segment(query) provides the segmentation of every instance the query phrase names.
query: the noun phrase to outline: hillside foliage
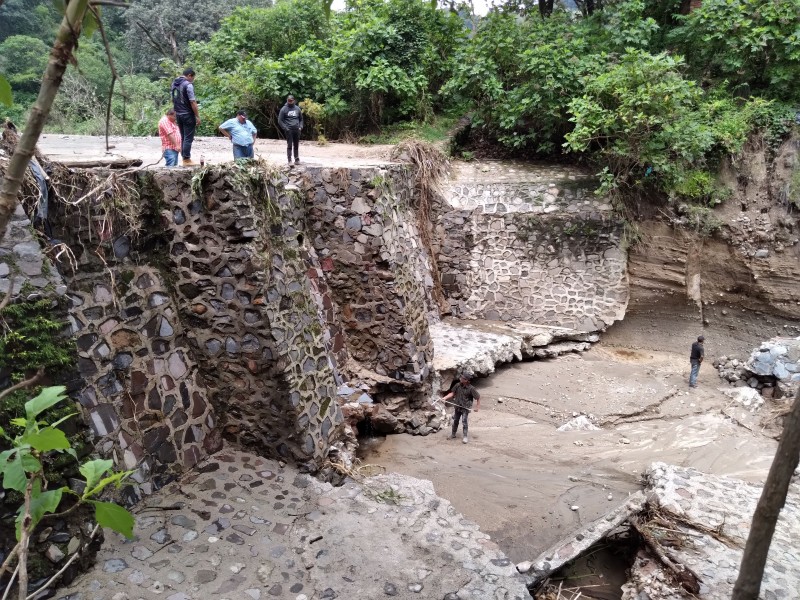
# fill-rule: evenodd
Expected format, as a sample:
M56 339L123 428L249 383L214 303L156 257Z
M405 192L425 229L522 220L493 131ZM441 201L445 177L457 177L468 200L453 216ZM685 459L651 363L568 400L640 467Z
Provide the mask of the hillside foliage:
M606 187L620 189L642 185L707 204L719 201L713 177L722 158L739 153L749 135L760 131L771 144L789 131L800 103L800 0L705 0L693 11L685 0L497 1L487 16L474 16L468 2L419 0L347 0L345 11L330 11L330 0L139 0L126 11L107 8L104 19L121 80L112 102L113 133L153 136L158 118L169 104L169 81L187 65L197 70L196 88L203 118L200 134L210 135L240 107L248 110L263 136L278 136L276 114L290 92L314 108L304 135L334 139L381 139L381 133L433 130L468 114L470 126L466 150L508 155L587 158L603 167ZM36 91L58 14L52 5L29 0L8 0L0 8L0 73L12 85L14 106L0 106L0 114L21 123ZM69 70L48 127L53 132L101 134L111 75L98 34L80 46L75 67Z

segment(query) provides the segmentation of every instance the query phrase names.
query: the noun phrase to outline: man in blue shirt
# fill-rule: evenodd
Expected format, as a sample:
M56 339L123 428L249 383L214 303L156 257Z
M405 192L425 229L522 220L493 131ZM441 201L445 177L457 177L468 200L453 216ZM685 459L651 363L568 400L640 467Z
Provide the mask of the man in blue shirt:
M235 160L243 158L254 158L254 144L257 137L257 130L253 124L247 118L245 110L239 110L235 118L229 119L219 126L220 133L232 140L233 146L233 154Z

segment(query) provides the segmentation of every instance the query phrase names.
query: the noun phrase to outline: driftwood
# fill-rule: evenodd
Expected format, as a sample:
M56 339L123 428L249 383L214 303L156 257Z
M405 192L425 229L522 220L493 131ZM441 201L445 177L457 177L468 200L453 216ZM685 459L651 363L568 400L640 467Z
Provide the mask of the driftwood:
M676 561L669 556L664 548L652 535L647 529L646 525L640 522L637 517L633 517L628 521L631 525L638 533L646 544L659 560L673 576L677 583L685 590L693 594L698 594L700 590L700 584L701 580L697 574L688 567Z

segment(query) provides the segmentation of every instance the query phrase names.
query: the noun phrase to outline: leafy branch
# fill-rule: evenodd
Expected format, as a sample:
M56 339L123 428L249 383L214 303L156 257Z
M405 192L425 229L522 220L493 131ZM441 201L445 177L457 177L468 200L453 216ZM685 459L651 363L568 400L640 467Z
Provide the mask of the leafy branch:
M85 480L82 492L78 493L65 486L49 490L43 464L53 453L67 453L77 460L77 455L65 434L58 426L77 413L70 413L52 423L40 420L40 415L66 399L64 386L43 388L39 395L25 403L25 416L12 419L11 424L23 432L13 437L0 427L0 437L10 443L11 448L0 453L0 472L3 489L19 491L25 498L17 513L16 524L16 538L18 542L0 568L0 574L9 570L12 560L17 558L17 565L8 584L3 599L7 596L17 576L19 600L27 598L28 579L27 564L31 534L43 519L65 516L81 505L93 505L98 526L107 527L131 539L134 522L133 516L124 508L112 502L101 501L97 499L109 486L119 487L132 472L110 472L114 461L98 459L85 462L79 469ZM61 512L56 512L66 495L74 497L72 506ZM51 579L46 585L50 585L55 579Z

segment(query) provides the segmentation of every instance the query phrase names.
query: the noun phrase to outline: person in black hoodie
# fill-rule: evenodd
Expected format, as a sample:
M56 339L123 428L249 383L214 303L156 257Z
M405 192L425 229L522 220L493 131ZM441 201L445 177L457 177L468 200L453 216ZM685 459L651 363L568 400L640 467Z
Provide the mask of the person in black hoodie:
M292 165L292 151L294 152L295 164L299 163L299 143L300 135L303 125L303 116L300 107L296 104L293 96L289 94L285 105L281 108L278 119L279 125L286 135L287 143L287 153L288 163Z
M195 95L193 84L195 77L195 70L188 68L177 78L171 84L171 95L182 140L181 153L183 159L182 166L193 166L197 164L191 160L191 150L196 128L200 123L199 110Z

